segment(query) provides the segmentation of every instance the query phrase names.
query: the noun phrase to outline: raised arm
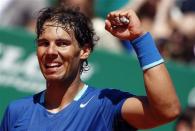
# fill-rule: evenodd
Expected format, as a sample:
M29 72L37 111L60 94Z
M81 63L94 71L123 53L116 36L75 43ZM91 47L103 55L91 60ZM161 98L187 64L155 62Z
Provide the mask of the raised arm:
M143 129L150 128L166 123L176 118L180 112L180 104L170 77L168 72L164 64L164 62L160 55L150 34L143 31L140 21L134 11L130 10L121 10L112 12L107 16L105 28L113 35L121 39L130 40L136 52L141 66L143 70L145 88L147 96L140 97L136 97L128 98L124 103L121 110L123 118L131 125L139 129ZM123 23L119 20L124 19L125 16L128 20L124 20L127 21Z

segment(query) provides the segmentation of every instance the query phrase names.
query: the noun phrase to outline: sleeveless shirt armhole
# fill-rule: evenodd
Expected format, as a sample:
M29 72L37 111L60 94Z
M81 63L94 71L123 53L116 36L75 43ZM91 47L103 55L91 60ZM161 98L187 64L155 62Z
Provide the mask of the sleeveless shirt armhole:
M127 131L134 131L138 130L134 127L128 124L122 117L122 112L121 114L122 107L125 101L129 98L135 96L131 94L130 95L130 96L126 98L125 98L122 100L120 102L117 106L116 109L114 121L114 131L122 131L120 130Z

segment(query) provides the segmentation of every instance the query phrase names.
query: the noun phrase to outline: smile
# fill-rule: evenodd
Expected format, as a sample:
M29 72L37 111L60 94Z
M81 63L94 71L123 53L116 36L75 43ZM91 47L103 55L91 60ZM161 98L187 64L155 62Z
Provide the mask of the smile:
M49 63L45 64L45 67L48 68L56 68L61 66L63 64L56 62L54 63Z
M54 73L58 71L58 69L59 71L62 66L62 63L57 62L53 62L51 63L46 63L45 66L46 72L50 74L51 72L53 74Z

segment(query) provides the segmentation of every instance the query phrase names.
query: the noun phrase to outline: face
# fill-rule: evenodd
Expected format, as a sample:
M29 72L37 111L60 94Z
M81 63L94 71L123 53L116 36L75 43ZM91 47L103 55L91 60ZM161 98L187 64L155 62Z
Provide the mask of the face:
M59 26L58 27L54 24L50 22L46 22L43 27L44 30L38 39L37 46L37 55L39 63L42 73L46 79L47 81L58 80L64 80L72 78L78 75L80 75L80 61L83 59L87 59L88 56L90 51L87 49L83 49L79 48L78 42L75 38L73 31L69 30L68 32Z

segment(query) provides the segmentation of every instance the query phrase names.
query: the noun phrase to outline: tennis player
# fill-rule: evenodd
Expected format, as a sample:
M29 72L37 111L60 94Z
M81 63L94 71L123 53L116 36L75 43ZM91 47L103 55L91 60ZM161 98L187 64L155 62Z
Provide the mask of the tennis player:
M147 96L139 96L113 89L100 89L87 84L80 80L80 74L88 69L88 58L94 47L96 38L90 20L81 13L78 9L62 7L47 8L42 10L37 21L37 55L41 71L46 80L46 90L32 96L15 101L9 104L4 115L0 128L0 131L117 131L133 131L139 129L146 129L155 127L169 122L175 119L180 112L180 104L170 77L164 64L164 61L157 49L150 33L143 30L140 21L134 11L130 10L124 10L114 11L108 14L105 24L106 30L116 37L130 41L136 52L140 63L140 67L143 71L144 83Z

